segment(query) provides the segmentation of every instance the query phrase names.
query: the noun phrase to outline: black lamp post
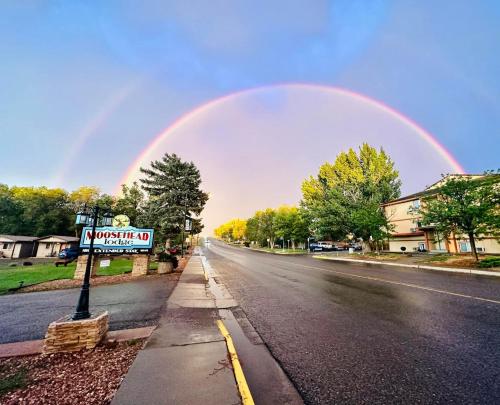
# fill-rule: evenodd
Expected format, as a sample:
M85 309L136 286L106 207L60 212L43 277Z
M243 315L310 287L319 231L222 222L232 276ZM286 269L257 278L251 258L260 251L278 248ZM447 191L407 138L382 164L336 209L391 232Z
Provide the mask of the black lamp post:
M96 205L95 207L90 208L86 207L77 214L76 225L92 225L91 237L88 256L84 278L75 314L73 315L72 320L90 319L89 304L90 277L94 251L94 243L96 228L99 218L100 207ZM102 218L102 226L111 226L113 216L109 213L105 213Z

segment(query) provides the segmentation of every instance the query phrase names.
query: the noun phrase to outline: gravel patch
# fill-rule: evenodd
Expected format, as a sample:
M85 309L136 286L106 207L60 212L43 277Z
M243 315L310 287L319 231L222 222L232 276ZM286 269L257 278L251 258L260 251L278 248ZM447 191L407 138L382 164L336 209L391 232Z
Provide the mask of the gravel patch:
M0 359L0 405L29 404L109 404L138 352L143 347L144 339L118 343L110 343L99 346L94 349L71 353L61 353Z

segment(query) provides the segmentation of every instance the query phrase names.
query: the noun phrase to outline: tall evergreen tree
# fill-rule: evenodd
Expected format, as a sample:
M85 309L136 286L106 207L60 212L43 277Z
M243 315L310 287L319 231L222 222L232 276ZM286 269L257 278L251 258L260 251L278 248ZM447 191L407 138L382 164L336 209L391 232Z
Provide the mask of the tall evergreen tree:
M141 172L146 176L141 180L143 190L147 193L148 199L141 220L146 225L155 227L158 241L164 242L179 235L184 228L185 218L200 215L208 199L208 194L201 190L201 177L199 171L193 162L184 162L176 155L166 153L161 159L152 162L150 168L141 168ZM197 232L201 231L202 225L199 221L196 222Z

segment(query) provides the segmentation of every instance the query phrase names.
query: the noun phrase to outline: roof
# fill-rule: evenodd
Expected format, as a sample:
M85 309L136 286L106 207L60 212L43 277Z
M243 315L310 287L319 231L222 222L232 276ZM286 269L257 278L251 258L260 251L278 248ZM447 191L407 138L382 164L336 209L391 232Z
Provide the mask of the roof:
M406 201L410 201L418 199L419 197L436 194L439 190L439 188L447 178L456 177L461 177L466 176L474 179L478 179L485 176L484 175L472 174L450 174L437 181L429 186L427 186L425 190L395 199L381 205L386 206Z
M39 238L37 237L27 236L13 235L0 235L0 242L33 242Z
M39 237L41 238L35 238L39 241L52 238L62 240L60 241L69 242L79 242L80 240L80 238L71 236L51 235L47 235L49 236Z
M427 195L429 195L437 192L437 190L425 190L420 192L419 192L402 197L398 198L399 199L392 200L386 203L382 204L382 206L386 206L401 202L415 200L422 196Z
M400 237L417 236L422 236L426 234L422 231L415 231L417 232L401 233L396 233L389 235L394 238Z

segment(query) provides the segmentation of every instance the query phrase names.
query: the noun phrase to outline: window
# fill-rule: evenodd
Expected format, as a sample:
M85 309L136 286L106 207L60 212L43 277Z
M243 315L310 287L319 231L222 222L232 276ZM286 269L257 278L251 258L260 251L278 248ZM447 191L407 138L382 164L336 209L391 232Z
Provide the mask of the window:
M9 249L10 248L10 244L8 243L4 243L3 245L3 249Z
M48 249L52 246L51 245L50 243L46 243L45 246L46 249Z
M415 209L419 209L420 207L420 200L418 199L413 201L412 202L412 208Z
M469 242L459 242L459 248L460 252L471 252L471 250Z

